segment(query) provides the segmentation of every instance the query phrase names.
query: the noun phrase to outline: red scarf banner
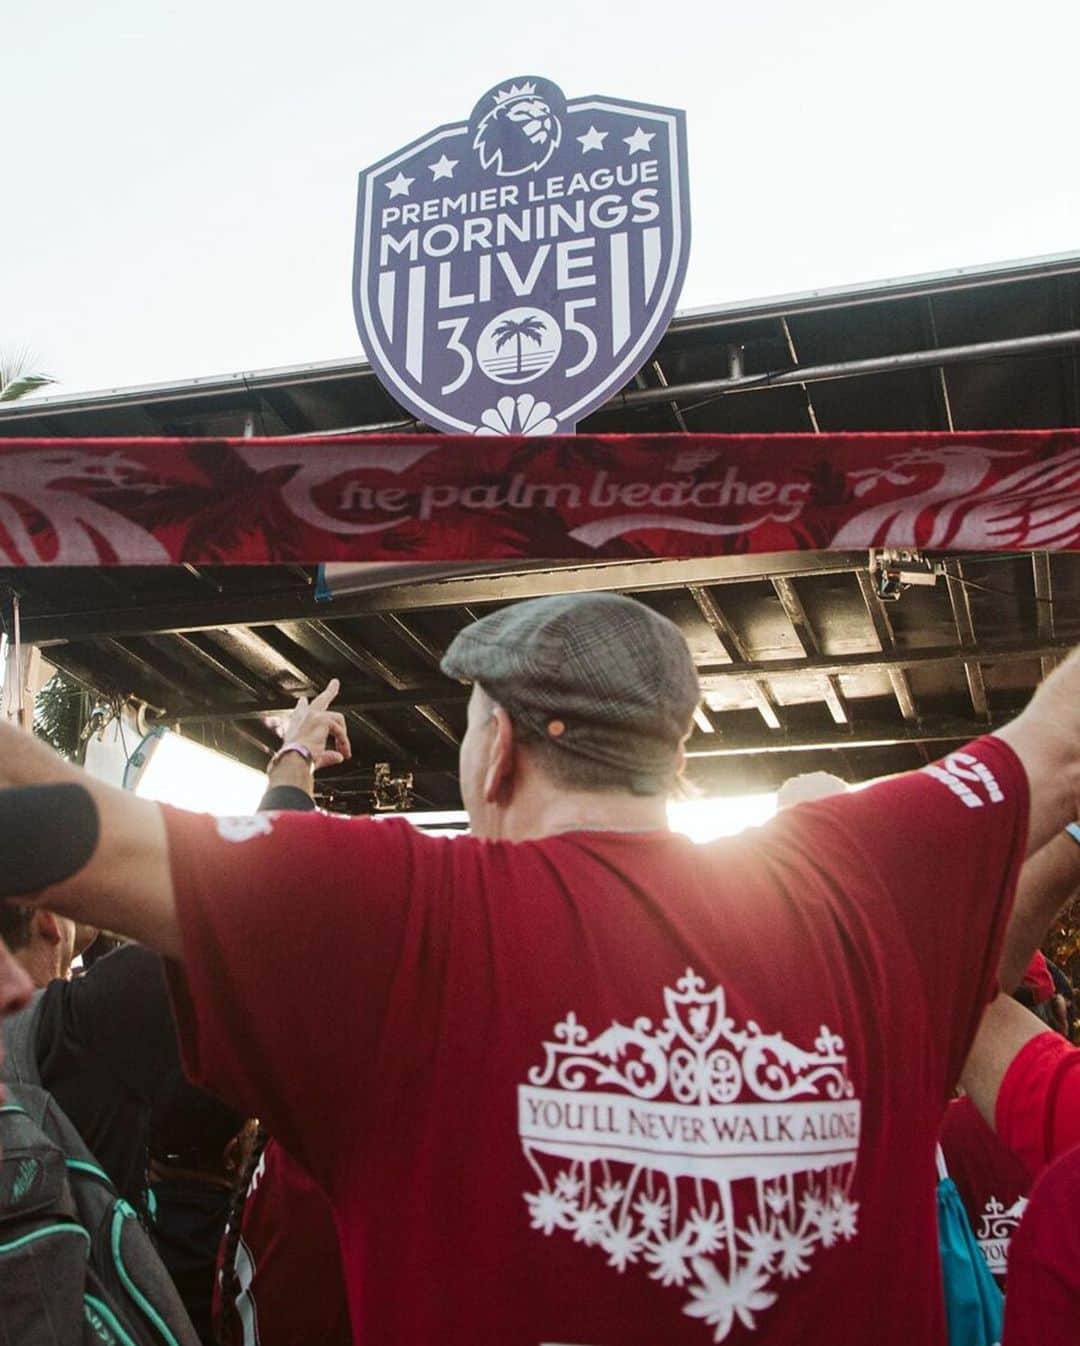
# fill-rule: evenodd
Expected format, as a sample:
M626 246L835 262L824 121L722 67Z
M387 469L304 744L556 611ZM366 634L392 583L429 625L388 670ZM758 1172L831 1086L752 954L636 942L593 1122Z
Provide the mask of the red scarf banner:
M882 547L967 551L1080 549L1080 430L1019 432L731 436L693 435L458 438L440 435L287 439L0 440L0 565L492 561L525 558L601 560Z

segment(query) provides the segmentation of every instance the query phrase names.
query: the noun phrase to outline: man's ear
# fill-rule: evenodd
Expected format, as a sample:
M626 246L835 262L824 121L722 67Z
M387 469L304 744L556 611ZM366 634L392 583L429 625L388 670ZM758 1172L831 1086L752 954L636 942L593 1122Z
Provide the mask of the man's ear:
M49 945L55 947L61 942L62 932L59 923L53 913L43 908L37 908L34 913L34 921L35 933Z
M490 734L488 760L484 778L484 802L495 803L504 797L513 778L515 748L511 718L503 707L494 704Z

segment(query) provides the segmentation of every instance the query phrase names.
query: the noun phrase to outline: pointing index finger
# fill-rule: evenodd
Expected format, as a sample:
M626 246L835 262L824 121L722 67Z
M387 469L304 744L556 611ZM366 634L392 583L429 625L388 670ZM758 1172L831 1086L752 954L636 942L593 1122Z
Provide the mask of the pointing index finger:
M325 687L311 702L311 709L323 710L327 708L338 694L340 690L340 680L334 676Z

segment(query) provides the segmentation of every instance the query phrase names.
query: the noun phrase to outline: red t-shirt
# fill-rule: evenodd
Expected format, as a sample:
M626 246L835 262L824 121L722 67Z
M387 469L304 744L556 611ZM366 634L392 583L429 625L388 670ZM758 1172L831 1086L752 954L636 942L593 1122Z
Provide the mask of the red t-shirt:
M327 1198L301 1167L271 1138L265 1148L250 1183L243 1210L236 1262L239 1290L235 1310L243 1346L353 1346L337 1237ZM214 1297L214 1323L222 1320L220 1254Z
M1038 949L1033 956L1022 978L1021 985L1032 993L1033 1003L1037 1005L1049 1000L1055 993L1055 985L1044 954Z
M990 1269L1004 1291L1010 1241L1026 1208L1030 1179L1023 1164L1001 1141L983 1119L969 1097L952 1100L947 1109L940 1138L950 1178L955 1182L977 1241Z
M1080 1203L1080 1148L1073 1149L1055 1161L1033 1185L1027 1210L1012 1243L1002 1346L1062 1346L1077 1339L1080 1316L1080 1220L1076 1219Z
M356 1340L381 1346L706 1346L711 1341L938 1343L944 1334L936 1230L934 1150L943 1111L990 995L1027 830L1027 778L1008 746L988 737L938 767L786 812L765 828L702 847L670 833L568 833L519 844L427 837L406 823L292 815L223 821L166 811L185 968L172 982L187 1064L193 1076L263 1123L321 1184L335 1209Z
M1080 1144L1080 1050L1049 1028L1028 1041L1012 1060L1001 1082L995 1109L995 1130L1002 1141L1019 1157L1033 1178L1059 1155Z

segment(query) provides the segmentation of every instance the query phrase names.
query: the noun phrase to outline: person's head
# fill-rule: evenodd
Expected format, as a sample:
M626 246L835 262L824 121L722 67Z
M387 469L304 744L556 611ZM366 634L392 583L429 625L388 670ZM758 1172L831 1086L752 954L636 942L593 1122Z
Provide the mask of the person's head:
M777 810L781 811L799 804L825 799L848 791L848 785L840 778L828 772L818 771L793 776L784 781L777 793Z
M69 977L76 950L77 928L74 921L43 908L0 901L0 938L36 986L43 986L53 979Z
M683 765L683 746L701 690L685 639L674 624L638 602L610 593L553 596L503 608L462 630L441 661L444 673L474 685L460 755L461 790L473 832L485 837L532 835L531 823L551 802L590 797L629 814L654 813L675 787Z

